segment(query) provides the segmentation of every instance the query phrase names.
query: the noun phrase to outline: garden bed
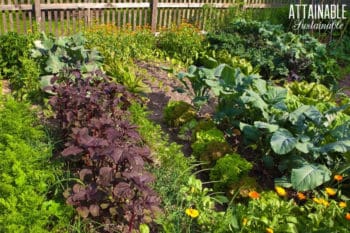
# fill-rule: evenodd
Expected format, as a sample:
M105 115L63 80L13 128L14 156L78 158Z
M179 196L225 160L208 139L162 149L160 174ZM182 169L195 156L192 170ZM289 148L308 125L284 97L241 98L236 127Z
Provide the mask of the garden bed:
M338 73L335 60L324 45L310 35L298 35L285 31L279 26L243 19L237 19L204 35L188 23L163 31L156 37L146 28L136 29L99 26L81 34L58 38L34 33L27 37L10 34L0 37L0 61L12 61L0 64L0 74L2 78L0 134L1 178L0 201L0 232L118 232L133 233L164 232L168 233L227 232L347 232L350 225L349 198L349 176L350 170L349 97L338 92L337 87ZM20 191L24 186L40 199L35 209L44 211L40 219L34 211L28 214L33 205L29 195L24 197ZM350 85L346 78L338 84L344 88ZM32 226L27 225L30 219L36 219ZM17 143L25 149L17 151ZM26 173L34 175L25 178Z

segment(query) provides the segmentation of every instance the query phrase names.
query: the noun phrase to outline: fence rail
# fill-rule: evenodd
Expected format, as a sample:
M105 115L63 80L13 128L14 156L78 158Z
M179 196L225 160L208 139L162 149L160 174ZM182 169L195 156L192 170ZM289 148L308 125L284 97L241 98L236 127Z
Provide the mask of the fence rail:
M174 23L179 23L184 20L194 23L201 28L204 28L206 19L222 19L228 7L236 5L236 0L0 0L0 35L9 31L16 31L21 33L25 33L37 26L42 30L56 35L69 33L78 31L82 27L89 27L92 23L103 24L114 24L118 26L129 24L134 28L138 26L150 25L154 31L162 27L167 27ZM244 8L258 8L277 7L289 4L293 0L244 0ZM207 5L211 7L204 7Z

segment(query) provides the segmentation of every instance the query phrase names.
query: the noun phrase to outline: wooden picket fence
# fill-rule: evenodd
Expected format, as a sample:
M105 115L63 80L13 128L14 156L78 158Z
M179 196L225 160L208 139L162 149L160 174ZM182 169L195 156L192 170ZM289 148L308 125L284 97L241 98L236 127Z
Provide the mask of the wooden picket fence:
M224 14L230 6L237 4L236 0L0 0L0 35L10 31L15 31L21 33L25 33L37 27L44 31L58 35L72 33L79 31L83 27L88 27L94 24L113 24L119 26L126 25L130 25L134 28L138 26L150 25L153 31L155 31L162 27L168 27L172 24L179 23L183 20L196 24L199 28L204 28L206 20L215 18L219 19L224 17ZM244 0L244 8L262 8L278 6L289 4L290 0Z

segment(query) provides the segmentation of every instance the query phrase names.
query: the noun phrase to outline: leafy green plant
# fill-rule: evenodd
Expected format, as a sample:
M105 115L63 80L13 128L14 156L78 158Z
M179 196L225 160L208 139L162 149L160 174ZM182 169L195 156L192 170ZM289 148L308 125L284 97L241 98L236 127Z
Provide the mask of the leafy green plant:
M35 47L32 51L32 57L36 59L39 63L41 68L41 85L44 90L47 86L52 86L54 77L68 78L69 74L77 70L83 73L93 72L100 68L102 58L96 50L89 50L85 48L86 38L81 34L77 34L72 36L55 38L48 36L46 36L44 32L41 39L34 41Z
M285 33L280 26L272 25L266 22L260 22L249 20L238 19L234 20L217 32L208 34L207 38L213 50L226 50L233 56L237 56L245 59L250 62L253 66L258 68L260 74L265 79L279 79L316 81L328 85L334 85L337 69L337 65L335 60L329 57L325 46L309 35L298 35L291 33Z
M85 32L85 35L88 40L86 45L90 48L95 48L99 50L104 58L103 68L106 72L106 74L112 77L117 82L122 84L127 87L130 92L140 92L146 90L146 86L143 82L143 76L138 74L138 67L134 64L133 60L136 59L142 60L152 58L156 56L156 39L155 37L149 28L138 28L134 30L130 27L126 27L118 28L112 25L102 25L98 26L95 26Z
M269 84L257 75L244 75L240 71L224 64L222 64L214 68L210 69L203 67L190 67L190 70L199 70L194 73L182 73L182 79L188 76L191 82L196 78L201 79L201 89L205 89L207 93L206 100L210 96L216 96L219 102L215 119L225 128L239 128L242 132L246 144L255 144L260 154L270 156L276 161L273 166L277 166L280 172L290 178L289 184L299 190L310 190L330 180L331 170L345 162L349 162L344 155L350 148L348 131L342 131L347 127L349 116L340 113L347 106L330 107L323 114L314 105L304 105L299 102L299 106L295 109L288 108L288 94L287 89ZM200 72L205 74L200 77Z
M164 108L163 113L165 122L170 126L180 126L190 121L196 117L196 112L194 108L189 104L183 101L169 101L168 105Z
M227 154L232 153L232 147L227 143L223 133L216 128L211 128L213 129L198 131L195 135L195 140L191 146L193 150L193 155L201 161L211 165L215 164L215 161Z
M136 66L131 62L124 62L116 60L112 60L109 64L105 64L104 66L106 70L108 75L112 77L116 82L122 84L131 92L136 93L144 91L144 92L148 90L149 89L147 85L143 83L143 76L138 74Z
M253 67L251 63L245 59L236 56L232 56L227 50L221 50L217 51L213 50L212 52L212 56L216 61L216 62L208 56L204 56L204 58L199 59L199 63L203 65L208 68L209 68L208 63L207 65L208 60L211 60L212 66L211 68L216 66L220 64L220 63L224 63L231 66L235 68L239 68L243 73L247 75L258 72L258 69Z
M0 231L6 233L14 232L19 233L28 233L61 232L67 230L72 214L72 210L63 204L58 193L61 190L57 184L60 183L59 177L62 177L61 164L51 161L52 155L52 146L42 126L39 125L33 112L29 111L29 106L23 103L19 103L10 98L4 98L0 96L0 168L1 172L0 177Z
M146 27L140 27L135 30L127 26L119 28L111 24L105 25L96 25L89 29L84 33L87 39L87 46L92 49L95 48L99 50L104 58L104 60L106 65L117 62L127 62L133 59L138 59L142 60L154 57L155 53L156 45L156 39L154 35L150 29Z
M218 159L214 167L210 172L210 180L215 181L214 186L214 190L222 191L223 190L228 190L229 187L238 182L242 178L247 175L251 168L252 168L252 164L238 154L228 154L223 157Z
M178 59L187 64L190 64L198 58L200 53L204 51L203 41L204 37L200 34L199 30L190 24L184 23L177 25L173 25L170 29L166 29L161 31L157 38L157 45L160 50L164 51L166 55Z
M22 35L18 34L14 32L10 32L10 33L0 36L0 79L8 79L10 82L10 87L15 98L20 100L28 98L31 99L38 95L39 87L39 70L38 66L36 62L30 58L30 50L33 46L33 41L37 36L36 34Z
M196 132L194 144L193 142L192 146L194 150L202 151L206 143L214 141L219 142L225 142L225 138L223 132L216 128L211 128L207 130L203 130Z

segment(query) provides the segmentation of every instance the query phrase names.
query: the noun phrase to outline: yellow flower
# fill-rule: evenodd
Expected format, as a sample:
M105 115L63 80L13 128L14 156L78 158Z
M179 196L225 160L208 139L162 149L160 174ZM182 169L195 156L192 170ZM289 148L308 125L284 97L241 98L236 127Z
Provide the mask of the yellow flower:
M272 228L266 228L266 233L273 233L274 232Z
M186 214L192 218L195 218L199 216L199 211L195 209L191 208L187 208L185 211Z
M339 206L342 208L346 208L347 206L346 202L339 202Z
M278 195L284 197L288 194L287 193L285 189L281 187L277 186L276 185L275 189Z
M330 196L332 196L336 195L336 190L332 188L326 187L328 188L325 188L326 193Z
M315 198L317 197L313 198L313 201L318 204L321 204L322 202L320 198Z
M313 198L313 201L318 204L321 204L327 207L328 205L329 207L329 202L326 200L322 198L315 198L317 197Z
M299 192L297 194L298 199L301 200L305 200L306 198L306 197L303 193Z
M343 176L338 174L334 176L334 180L338 181L339 182L343 180Z
M253 199L256 199L260 197L260 194L258 192L254 191L250 191L248 194L249 197Z
M244 226L247 224L248 220L247 218L243 218L242 223Z
M326 206L327 208L329 206L329 202L323 199L322 200L322 205Z

